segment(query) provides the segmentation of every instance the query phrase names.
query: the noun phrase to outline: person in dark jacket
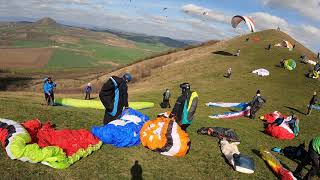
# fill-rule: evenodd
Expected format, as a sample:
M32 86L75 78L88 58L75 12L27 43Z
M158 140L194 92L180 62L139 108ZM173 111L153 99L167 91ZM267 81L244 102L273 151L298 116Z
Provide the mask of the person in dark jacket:
M119 117L122 113L123 109L128 109L129 105L128 104L128 88L127 83L131 81L132 77L129 73L125 73L121 79L121 77L113 76L103 85L99 94L100 99L106 109L103 121L104 124L107 124L112 121L119 118Z
M317 57L317 59L320 59L320 52L318 52Z
M310 115L312 110L313 105L315 105L318 101L317 97L317 93L315 91L313 95L313 96L310 101L309 104L308 108L307 115Z
M92 87L91 83L88 83L85 89L85 95L86 93L85 100L89 99L88 100L92 99L91 98L90 96L92 91Z
M266 101L265 98L262 97L260 93L260 91L259 89L256 93L256 94L253 98L253 99L249 104L251 108L250 111L250 116L248 116L252 119L255 119L255 116L258 111Z
M192 122L197 106L198 100L198 96L196 92L190 90L190 84L188 83L179 84L182 91L182 95L180 96L179 96L169 117L174 118L177 123L178 123L182 130L187 131L185 130L189 127Z
M44 91L45 99L47 103L47 105L52 105L53 107L54 103L54 89L56 88L56 84L52 81L51 77L46 77L48 78L45 78L43 89Z
M303 179L310 180L311 180L312 177L317 175L318 172L319 174L320 166L320 136L317 136L311 140L309 144L308 151L307 155L305 157L297 167L295 171L293 172L294 176L301 179L301 172L305 166L311 163L311 168Z
M271 50L272 45L273 44L269 43L267 50Z
M170 101L171 94L169 90L170 89L166 89L166 90L163 94L163 101L161 107L164 108L171 108Z

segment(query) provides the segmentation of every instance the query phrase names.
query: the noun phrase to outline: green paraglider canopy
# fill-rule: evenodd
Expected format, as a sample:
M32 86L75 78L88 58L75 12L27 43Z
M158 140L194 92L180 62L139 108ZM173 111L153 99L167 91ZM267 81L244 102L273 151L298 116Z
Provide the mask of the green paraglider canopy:
M294 70L296 68L296 64L295 60L291 59L288 59L284 61L284 68L288 70Z

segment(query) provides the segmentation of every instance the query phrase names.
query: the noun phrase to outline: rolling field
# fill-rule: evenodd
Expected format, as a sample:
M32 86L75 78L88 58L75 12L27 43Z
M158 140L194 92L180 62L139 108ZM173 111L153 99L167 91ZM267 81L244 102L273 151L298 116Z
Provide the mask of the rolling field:
M293 40L285 34L273 30L260 32L250 35L250 39L256 35L262 39L258 42L245 42L246 36L236 38L216 44L165 56L161 58L179 56L176 61L165 66L152 69L150 76L140 79L129 87L129 101L150 101L155 103L157 107L141 111L154 119L158 113L166 111L157 105L162 99L162 93L167 87L174 93L171 101L172 105L180 93L179 84L183 82L190 82L192 90L197 91L200 99L195 118L188 131L192 143L190 152L183 158L166 157L140 146L119 149L108 145L103 145L101 149L81 160L65 170L56 170L40 164L34 164L10 160L3 149L0 150L0 169L2 173L1 177L7 179L130 179L132 166L137 159L143 170L142 175L144 179L259 179L268 180L277 178L260 157L258 152L261 147L269 149L276 147L283 147L291 145L297 145L304 142L308 143L311 138L320 134L319 111L313 111L312 115L305 117L306 106L314 91L319 91L319 80L305 78L305 74L311 66L299 63L299 58L303 53L313 58L314 54L298 43L293 53L284 48L274 48L269 51L265 49L269 43L275 43L284 39ZM28 92L0 92L0 113L2 118L7 118L22 122L29 119L39 118L43 122L50 120L59 128L78 129L83 128L90 130L92 126L102 124L103 112L99 110L44 106L42 93ZM293 140L278 140L263 133L263 121L244 118L229 120L217 120L209 119L208 115L230 111L226 109L205 107L206 102L246 102L251 100L257 89L260 89L267 102L257 115L262 115L276 110L285 114L296 113L300 120L301 134ZM248 155L254 158L256 169L254 174L250 175L242 174L235 171L226 162L220 151L218 140L213 137L198 135L197 130L202 127L209 127L212 126L234 128L242 141L238 147L241 153ZM297 68L292 71L287 71L276 66L282 58L294 58L297 62ZM266 68L271 72L269 77L260 77L253 75L251 71L259 68ZM290 170L294 170L297 164L283 156L276 155ZM60 94L56 97L63 97L84 98L82 94ZM230 80L222 77L230 66L234 71ZM238 48L242 49L240 57L226 55L235 53ZM125 68L112 74L119 74L127 69ZM221 51L226 53L216 53ZM94 88L99 88L97 84ZM193 55L189 55L191 51Z

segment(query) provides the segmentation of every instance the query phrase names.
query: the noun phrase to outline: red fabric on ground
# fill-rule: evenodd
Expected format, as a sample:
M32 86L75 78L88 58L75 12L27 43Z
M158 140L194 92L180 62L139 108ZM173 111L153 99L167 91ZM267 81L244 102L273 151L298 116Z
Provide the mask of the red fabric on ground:
M287 117L283 115L279 112L278 111L274 111L274 112L266 114L267 115L263 115L263 120L267 121L267 123L273 123L276 119L284 117L285 118Z
M42 125L40 121L41 120L35 119L34 120L30 120L20 124L27 130L30 135L32 139L32 143L37 143L38 139L37 138L37 134Z
M24 123L23 124L27 126L31 131L34 131L31 133L37 132L36 135L37 142L36 142L40 147L53 146L57 146L63 149L65 153L69 156L70 156L77 152L81 148L85 149L90 145L94 145L98 144L100 140L94 136L93 135L92 133L87 130L83 129L77 130L67 130L69 129L61 130L55 130L52 126L50 122L45 123L40 129L37 129L37 125L36 120L31 120L30 122L28 121Z
M278 126L275 124L269 124L265 130L265 133L270 135L271 136L272 136L279 139L285 139L290 140L295 138L294 134L289 132L284 128L280 126Z
M0 128L0 140L3 147L5 147L5 141L8 134L8 133L7 129L4 129Z

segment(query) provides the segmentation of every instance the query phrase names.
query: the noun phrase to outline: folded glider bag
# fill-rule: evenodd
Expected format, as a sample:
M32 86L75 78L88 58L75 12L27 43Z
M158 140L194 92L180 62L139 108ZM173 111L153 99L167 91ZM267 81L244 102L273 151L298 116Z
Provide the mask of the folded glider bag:
M41 163L57 169L63 169L68 167L80 159L89 155L94 151L98 150L103 143L96 138L87 130L54 130L49 123L42 126L39 120L31 120L21 124L11 120L0 119L0 139L4 146L8 155L12 159L17 159L25 162L27 161L33 163L41 162Z
M66 106L80 108L84 108L101 109L105 109L105 108L101 102L102 101L88 100L74 99L68 98L59 98L55 100L55 103L64 106ZM150 102L129 102L129 107L130 107L137 110L145 109L154 107L154 103Z
M154 120L149 121L144 124L140 132L141 143L147 148L151 150L159 153L163 155L170 156L183 157L188 153L190 146L190 140L187 133L181 129L177 123L171 119L163 117L159 117Z
M276 157L270 152L266 150L262 150L261 149L260 154L262 158L270 167L278 177L282 180L295 180L297 179L293 176L292 172L283 167L282 165Z
M198 134L203 135L207 135L219 138L220 140L225 139L228 141L235 142L240 142L240 139L234 130L232 129L220 127L203 127L197 130L197 132Z
M116 120L113 121L103 126L97 127L93 127L92 129L92 133L102 141L106 144L110 144L116 147L128 147L138 145L140 144L140 131L145 122L149 121L149 117L137 111L130 108L126 111L123 111L123 112L120 119Z

